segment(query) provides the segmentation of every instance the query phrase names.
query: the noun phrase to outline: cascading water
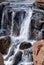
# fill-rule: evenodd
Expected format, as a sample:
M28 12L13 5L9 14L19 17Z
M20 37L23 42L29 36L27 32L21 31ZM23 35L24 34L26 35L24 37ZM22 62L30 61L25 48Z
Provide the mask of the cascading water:
M21 17L19 17L20 18L20 20L22 23L21 23L20 33L19 36L16 37L15 36L13 36L13 27L16 27L14 26L14 22L15 22L14 17L15 17L16 13L15 11L12 11L12 23L11 23L11 34L10 34L10 37L11 37L11 43L7 53L6 55L3 55L3 58L4 58L4 63L5 65L13 65L15 61L14 60L15 60L15 58L18 52L21 51L24 54L22 56L21 62L17 64L17 65L32 65L33 64L33 62L31 62L30 60L31 60L31 55L29 55L27 54L28 52L26 50L24 51L24 50L21 50L19 48L20 45L21 45L21 42L23 42L23 41L28 41L28 39L30 35L29 34L30 33L30 23L31 23L31 17L33 12L32 9L29 8L27 8L28 10L25 11L26 13L25 17L24 17L24 20L23 20L23 14L21 13ZM4 21L4 15L5 13L3 12L3 14L2 14L1 29L3 29L3 24L4 22L3 22ZM30 40L29 42L31 42ZM14 53L12 54L12 52ZM27 52L27 53L26 53ZM29 61L30 61L30 62ZM16 65L16 64L15 65Z
M20 35L22 37L26 40L28 39L30 26L31 18L32 14L32 10L29 9L29 11L28 15L27 15L25 20L23 22L21 26Z
M29 36L30 22L31 21L32 12L33 12L32 10L29 9L29 12L28 15L26 16L26 19L22 23L21 25L20 35L17 37L12 36L12 33L13 33L14 16L15 16L15 12L12 12L12 25L11 28L12 30L11 30L11 40L12 40L11 44L9 49L7 55L3 56L5 60L5 61L4 61L5 65L13 65L14 64L15 56L17 54L18 51L22 51L19 49L20 44L17 43L22 42L23 40L28 40L28 36ZM28 61L28 57L26 58L26 56L22 56L26 58L26 60L24 60L23 64L28 65L27 61ZM11 53L14 51L13 55L11 56ZM26 61L26 64L25 64ZM22 39L24 39L22 40ZM22 61L21 61L22 62Z

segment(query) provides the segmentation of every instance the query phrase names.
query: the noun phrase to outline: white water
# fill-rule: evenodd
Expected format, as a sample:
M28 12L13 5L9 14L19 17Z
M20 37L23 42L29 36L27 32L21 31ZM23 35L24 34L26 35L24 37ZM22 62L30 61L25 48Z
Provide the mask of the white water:
M13 65L14 58L18 51L20 51L19 48L20 44L17 43L20 43L25 40L28 40L29 32L31 19L32 13L33 11L29 9L28 14L28 15L22 23L20 33L21 34L17 37L12 36L13 32L14 19L15 14L16 13L12 12L12 21L11 32L11 36L10 34L11 38L11 44L9 49L7 55L3 56L4 57L4 61L5 65ZM25 60L27 61L22 62L26 65L29 65L24 63L28 61L28 58L25 56L26 57L22 56L27 59ZM10 56L13 50L14 52L15 53L11 56ZM29 64L31 64L30 62ZM6 59L7 59L7 60L6 61Z
M30 23L31 22L32 10L29 9L29 11L28 15L24 21L23 22L21 26L20 36L24 38L26 41L28 39L29 35Z
M12 23L11 28L11 37L13 33L13 32L14 20L15 12L13 10L12 15L12 21L11 25Z

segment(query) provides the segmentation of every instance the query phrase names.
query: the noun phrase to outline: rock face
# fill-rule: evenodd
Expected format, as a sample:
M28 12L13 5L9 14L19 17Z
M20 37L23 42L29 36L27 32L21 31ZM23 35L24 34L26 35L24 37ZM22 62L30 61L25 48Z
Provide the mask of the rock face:
M33 56L34 65L44 65L44 40L39 41L35 42L32 48L32 52L33 52L32 56Z
M42 47L41 48L37 57L37 61L36 59L37 62L37 65L44 65L44 46Z
M36 2L44 2L44 0L36 0Z
M0 39L0 51L2 54L6 54L8 50L10 43L10 37L7 37Z
M27 49L31 47L32 46L31 43L26 42L22 42L19 48L23 50L23 49Z
M16 55L15 56L13 64L14 63L13 65L17 65L21 60L22 56L22 52L19 51L19 53L18 51Z
M14 22L15 20L13 27L13 35L14 35L18 36L20 33L21 23L22 25L23 20L25 17L26 12L24 11L17 11L16 13L15 11ZM14 26L15 26L15 27L14 28Z
M4 36L4 35L10 35L11 33L12 32L13 34L11 35L18 36L20 33L21 24L23 20L25 18L25 14L27 13L25 11L16 11L14 12L14 15L12 14L13 13L12 11L12 7L14 6L13 4L11 5L10 4L7 4L5 3L4 7L5 6L5 8L3 7L3 10L2 9L0 9L0 14L2 15L0 16L0 22L2 20L3 13L4 13L4 17L3 17L3 31L0 32L0 37L1 35ZM15 5L15 7L18 7ZM6 7L6 6L9 6L9 7ZM10 6L12 6L11 8ZM2 13L2 11L4 12ZM12 20L12 18L14 19ZM12 28L12 31L11 31ZM1 23L0 24L1 25ZM14 23L12 24L12 23ZM1 28L1 26L0 27ZM14 27L14 26L16 26ZM2 6L2 5L1 5ZM13 6L12 5L13 5ZM2 8L2 7L1 7ZM3 10L4 10L4 11Z
M32 36L31 34L31 39L37 39L35 40L44 39L43 35L44 37L43 31L44 33L44 13L43 13L39 11L37 12L38 11L33 11L33 13L31 23L31 30Z
M35 5L33 5L37 8L44 9L44 0L35 0L35 4L34 2Z
M4 60L1 53L0 54L0 65L4 65Z

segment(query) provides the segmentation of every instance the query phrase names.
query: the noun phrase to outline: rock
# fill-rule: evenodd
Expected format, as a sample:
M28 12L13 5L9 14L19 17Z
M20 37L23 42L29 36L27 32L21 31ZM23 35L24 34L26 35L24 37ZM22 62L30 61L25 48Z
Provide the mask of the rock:
M32 46L31 43L26 42L22 42L19 48L23 50L26 49L30 48Z
M10 43L10 37L7 37L0 39L0 51L2 54L6 54L8 50Z
M44 9L44 0L35 0L34 5L35 3L35 8L37 8Z
M34 62L34 65L42 65L41 63L42 63L42 59L44 61L43 59L44 59L44 40L37 41L33 44L32 51L33 54L32 55L33 56L33 62ZM44 65L44 64L43 65Z
M42 3L43 2L44 4L44 0L36 0L36 2L41 2Z
M37 57L37 61L36 59L37 65L44 65L44 46L42 47L41 48Z
M1 53L0 54L0 65L4 65L4 60Z
M17 65L21 60L22 56L22 52L21 51L17 52L17 54L15 56L14 60L14 64L12 65Z
M44 29L43 25L44 27L44 13L43 13L39 11L34 11L32 16L31 25L31 39L39 40L38 39L40 38L37 38L37 36L41 38L40 39L43 39L42 35L43 37L42 32L43 34L42 30L43 29ZM41 33L41 37L40 37L39 33ZM41 23L41 21L42 21L42 22Z
M0 4L2 1L4 0L0 0Z
M20 34L20 30L22 22L25 17L26 12L24 11L17 11L15 14L14 20L15 20L13 28L13 35L19 36L18 35ZM15 27L14 28L14 26L15 26Z

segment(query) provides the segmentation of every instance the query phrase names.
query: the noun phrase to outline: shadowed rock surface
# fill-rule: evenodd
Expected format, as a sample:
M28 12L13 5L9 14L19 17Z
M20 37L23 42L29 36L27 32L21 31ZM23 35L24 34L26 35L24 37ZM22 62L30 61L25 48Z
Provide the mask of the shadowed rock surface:
M20 50L18 53L17 51L17 55L16 53L14 60L15 59L13 63L15 63L12 65L16 65L21 61L22 57L22 52Z
M43 13L39 11L34 11L32 16L31 25L31 32L32 34L31 39L36 39L37 40L44 39L43 35L44 37L44 13Z
M4 65L4 60L1 53L0 54L0 65Z
M2 54L6 54L8 50L10 43L10 37L7 37L0 39L0 51Z
M23 50L23 49L27 49L31 47L32 46L31 43L26 42L22 42L19 48Z

